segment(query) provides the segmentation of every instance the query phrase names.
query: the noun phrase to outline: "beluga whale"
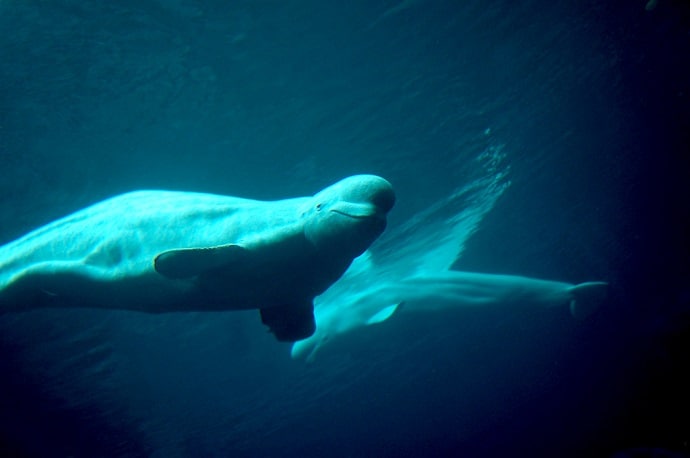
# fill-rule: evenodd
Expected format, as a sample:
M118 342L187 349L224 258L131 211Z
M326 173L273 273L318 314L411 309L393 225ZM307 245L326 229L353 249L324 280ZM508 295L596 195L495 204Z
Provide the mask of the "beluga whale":
M130 310L151 313L259 309L262 321L279 341L296 341L314 334L313 299L341 277L354 259L365 251L386 228L386 215L394 205L395 196L391 183L376 175L355 175L344 179L311 196L272 201L261 201L213 194L151 190L130 192L102 201L40 228L0 248L0 312L19 311L42 307L81 307Z
M318 350L337 337L362 327L384 322L402 309L414 312L436 312L458 308L479 307L529 308L567 307L575 319L584 319L593 313L607 297L608 283L600 281L585 282L577 284L510 275L477 273L450 270L445 272L423 273L393 281L384 281L372 288L363 288L357 292L339 297L331 302L319 304L316 309L316 332L307 338L294 343L291 350L292 358L313 361Z
M467 242L478 229L483 219L506 189L505 174L498 173L492 164L486 171L486 177L460 186L438 201L429 203L419 212L385 233L374 246L354 260L342 277L329 289L315 298L316 332L309 337L294 343L290 351L293 358L313 361L320 350L349 334L354 338L358 330L375 329L377 324L386 322L391 326L396 326L394 317L400 314L437 314L457 317L451 312L460 309L500 309L508 313L517 309L570 311L565 316L570 315L584 324L607 301L609 284L605 281L569 282L535 278L511 274L481 273L456 270L455 266L461 258ZM436 331L419 327L419 336Z

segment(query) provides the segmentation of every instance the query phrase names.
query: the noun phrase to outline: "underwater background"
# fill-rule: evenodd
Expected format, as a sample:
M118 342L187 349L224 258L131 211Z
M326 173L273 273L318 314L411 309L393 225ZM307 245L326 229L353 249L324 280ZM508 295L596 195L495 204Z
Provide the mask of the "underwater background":
M415 243L456 217L467 223L457 228L457 269L569 281L608 280L609 299L595 315L579 323L564 309L525 310L479 309L397 314L385 323L359 330L323 349L313 363L290 359L290 345L276 342L261 324L256 311L159 315L97 310L38 310L0 316L0 455L35 457L466 456L686 456L690 451L690 381L687 375L690 322L690 180L687 158L690 147L690 6L684 0L568 1L412 0L327 2L319 1L121 0L0 0L0 244L108 196L136 189L169 189L208 192L269 200L310 195L341 178L356 173L377 173L393 183L398 198L383 239L396 236L387 249L433 250L433 242Z

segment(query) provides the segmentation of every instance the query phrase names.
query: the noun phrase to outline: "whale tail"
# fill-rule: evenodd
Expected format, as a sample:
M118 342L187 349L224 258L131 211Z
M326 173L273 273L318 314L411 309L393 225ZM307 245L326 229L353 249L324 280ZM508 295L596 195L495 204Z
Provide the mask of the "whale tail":
M572 298L570 304L570 313L577 319L584 319L593 313L601 304L606 298L608 290L608 282L586 282L569 287L568 291Z

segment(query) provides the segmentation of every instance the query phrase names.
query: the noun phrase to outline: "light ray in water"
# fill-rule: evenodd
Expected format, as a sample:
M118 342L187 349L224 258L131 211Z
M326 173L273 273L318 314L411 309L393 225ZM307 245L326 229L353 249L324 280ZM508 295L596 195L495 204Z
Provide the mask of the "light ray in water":
M303 356L309 348L311 358L331 334L344 332L348 322L371 324L383 321L392 315L397 309L392 303L387 303L382 295L382 286L394 284L406 278L423 276L447 271L463 252L466 241L478 228L482 220L511 184L508 177L510 167L507 163L503 144L489 147L476 156L477 171L473 180L457 188L447 196L411 218L401 226L386 233L375 247L356 259L340 280L315 300L316 334L310 338L296 343L292 350L293 357Z

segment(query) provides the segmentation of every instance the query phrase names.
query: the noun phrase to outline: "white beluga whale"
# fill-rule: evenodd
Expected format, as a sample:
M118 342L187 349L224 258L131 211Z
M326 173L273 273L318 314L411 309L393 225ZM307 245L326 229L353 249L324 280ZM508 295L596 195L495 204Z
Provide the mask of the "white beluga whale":
M380 323L390 318L402 307L406 310L428 312L465 307L569 307L570 312L575 318L582 319L590 315L605 299L607 292L607 282L587 282L575 285L563 282L551 281L511 275L501 275L454 271L447 271L434 274L416 275L396 281L389 281L379 286L345 297L350 303L341 303L337 300L327 305L316 307L316 332L308 338L294 343L291 352L293 358L305 358L310 361L314 359L316 352L326 343L341 335L361 327Z
M337 338L354 330L386 321L400 311L443 313L442 311L465 307L488 307L508 309L512 307L568 307L572 316L582 319L592 313L605 300L608 285L604 282L591 282L575 284L510 275L500 275L457 271L450 269L462 253L466 241L477 229L481 221L509 185L506 168L499 167L503 156L499 148L485 152L477 158L484 163L484 175L457 189L448 196L415 215L407 223L386 232L373 250L368 250L354 261L343 277L324 293L315 299L316 331L311 337L294 343L291 350L292 357L313 360L318 350Z
M354 258L364 252L386 227L386 217L395 200L393 189L385 179L372 175L357 175L343 179L313 196L275 201L261 201L211 194L165 191L137 191L110 198L38 229L0 248L0 311L18 311L41 307L83 307L130 310L155 313L183 311L207 311L260 309L262 320L280 341L293 341L307 337L314 332L313 298L324 291L344 273Z

